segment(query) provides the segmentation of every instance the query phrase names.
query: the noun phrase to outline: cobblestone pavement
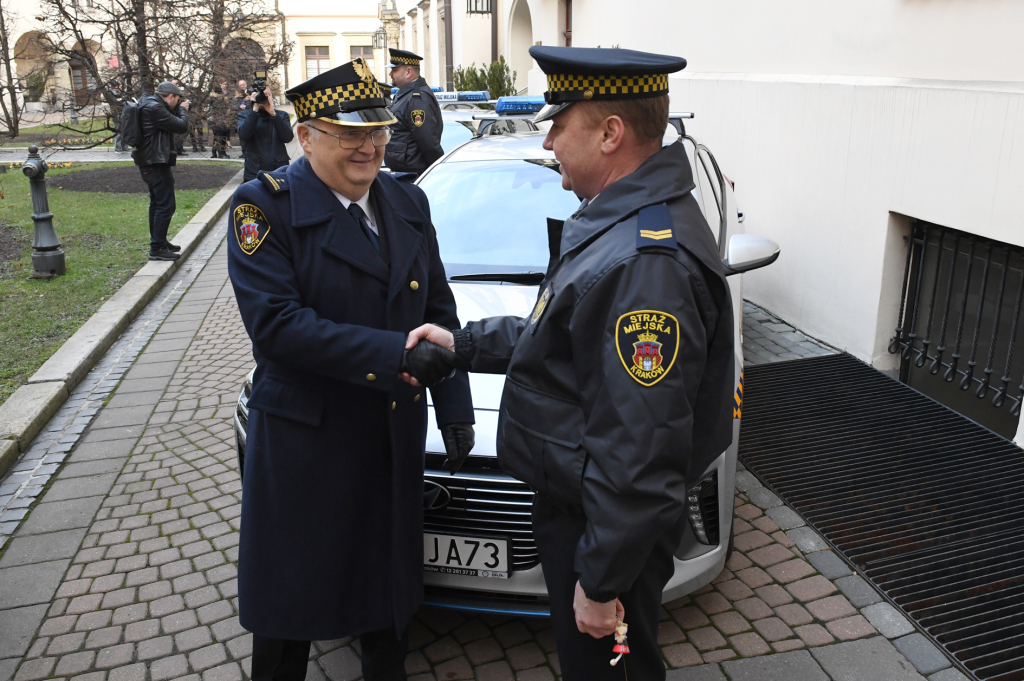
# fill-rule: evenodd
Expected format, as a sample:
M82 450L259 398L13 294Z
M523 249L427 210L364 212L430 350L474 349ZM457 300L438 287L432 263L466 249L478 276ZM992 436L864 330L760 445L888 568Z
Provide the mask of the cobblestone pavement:
M252 364L249 346L227 281L224 243L220 247L94 416L65 462L61 460L27 512L11 522L13 535L0 557L0 681L61 678L79 681L230 681L249 678L252 637L237 622L236 567L241 488L230 420L240 383ZM671 681L921 680L964 681L946 658L833 553L803 520L743 469L738 474L734 525L735 553L712 585L664 605L659 638ZM412 680L538 681L559 678L560 667L547 619L481 616L423 607L411 625L407 669ZM307 679L345 681L360 678L359 643L346 639L314 643Z
M747 366L772 362L835 354L838 351L806 335L766 310L748 301L744 301L743 337L744 351L744 361Z

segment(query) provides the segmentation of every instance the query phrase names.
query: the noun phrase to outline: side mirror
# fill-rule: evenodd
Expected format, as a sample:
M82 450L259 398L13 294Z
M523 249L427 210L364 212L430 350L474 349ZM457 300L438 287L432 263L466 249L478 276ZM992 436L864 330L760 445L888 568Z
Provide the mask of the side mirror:
M728 271L727 276L760 268L771 264L779 257L780 251L779 245L769 239L759 236L743 234L736 234L729 239L727 253L723 263Z

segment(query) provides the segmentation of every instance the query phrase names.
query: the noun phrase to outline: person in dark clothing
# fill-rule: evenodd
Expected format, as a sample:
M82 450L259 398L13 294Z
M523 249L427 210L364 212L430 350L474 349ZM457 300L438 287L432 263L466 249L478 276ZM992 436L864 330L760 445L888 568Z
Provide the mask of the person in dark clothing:
M231 132L231 100L227 82L223 81L220 86L215 88L211 96L209 106L209 123L213 136L213 142L211 158L228 158L227 149Z
M180 248L172 244L166 239L169 225L176 208L172 167L176 162L177 155L174 149L175 135L187 133L189 103L176 85L166 81L159 84L154 95L145 95L140 104L140 121L141 143L132 151L132 157L149 189L150 196L149 223L151 238L149 260L178 260Z
M392 172L403 172L418 175L444 154L440 142L443 125L439 106L433 93L426 81L420 74L420 57L410 52L391 48L390 52L391 58L391 77L398 90L390 107L397 121L391 126L393 135L385 154L385 164Z
M238 123L238 119L242 111L250 109L250 101L247 94L248 87L247 82L242 78L237 81L237 88L234 96L231 101L230 111L231 113L231 128L237 131ZM246 144L244 140L239 140L240 151L244 154Z
M547 219L551 259L531 316L502 316L471 322L453 333L430 324L410 332L407 348L423 338L450 349L473 371L506 375L497 428L498 465L534 490L533 528L550 602L551 620L564 681L665 681L666 671L657 640L663 590L674 572L674 559L687 527L687 497L732 442L737 367L730 288L714 237L693 195L694 182L685 147L679 142L661 146L668 123L668 75L684 68L685 59L619 49L533 46L529 52L547 76L549 91L535 121L552 120L544 145L559 161L563 187L584 199L579 209L566 220ZM628 622L628 651L621 665L611 666L616 627ZM719 559L724 565L727 548L719 545Z
M188 111L189 128L188 135L193 152L205 152L206 149L204 123L201 110ZM187 96L194 96L194 91L188 91Z
M244 174L243 179L247 182L256 178L260 170L271 171L289 164L289 159L285 144L293 140L293 134L288 113L274 109L272 94L268 85L263 91L267 97L267 103L261 104L255 101L259 93L254 91L250 96L251 108L240 112L238 120L238 138L244 142Z

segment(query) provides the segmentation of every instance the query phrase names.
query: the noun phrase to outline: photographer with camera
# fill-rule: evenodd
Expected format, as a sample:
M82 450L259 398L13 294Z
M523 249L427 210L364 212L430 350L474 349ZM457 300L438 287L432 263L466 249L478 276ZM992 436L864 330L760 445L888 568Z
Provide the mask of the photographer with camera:
M257 71L251 88L247 90L251 107L240 112L238 122L238 135L243 144L245 162L244 167L244 182L256 179L259 170L270 171L288 165L289 159L285 144L293 139L293 134L288 113L275 110L271 90L267 84L265 72Z
M132 157L149 189L150 196L149 223L151 238L149 260L173 261L179 258L180 247L167 242L167 232L176 207L172 166L176 165L175 134L184 135L188 130L188 117L189 103L178 86L166 80L158 85L154 95L145 95L139 104L138 115L140 142L132 153Z

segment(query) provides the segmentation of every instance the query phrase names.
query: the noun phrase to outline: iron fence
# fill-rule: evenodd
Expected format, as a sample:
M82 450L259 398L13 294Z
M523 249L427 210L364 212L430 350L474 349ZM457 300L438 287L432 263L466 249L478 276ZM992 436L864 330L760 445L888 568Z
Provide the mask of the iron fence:
M1013 437L1024 396L1024 369L1016 341L1024 296L1024 249L1012 245L925 222L915 222L907 255L898 322L887 351L901 356L900 380L1007 437Z

